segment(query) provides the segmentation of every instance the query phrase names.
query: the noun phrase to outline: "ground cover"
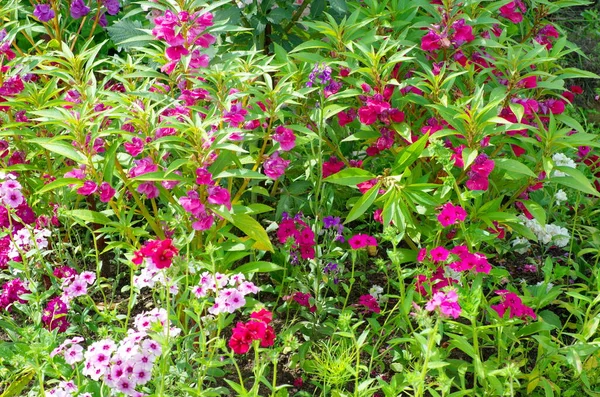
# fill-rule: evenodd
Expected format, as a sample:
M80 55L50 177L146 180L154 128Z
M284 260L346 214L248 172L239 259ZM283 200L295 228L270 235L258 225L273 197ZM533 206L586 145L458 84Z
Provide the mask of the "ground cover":
M577 30L564 17L575 10L592 22L596 14L581 1L328 0L188 1L53 0L29 3L0 0L0 385L0 396L444 396L597 395L600 391L598 327L600 323L599 145L595 126L577 104L591 104L593 73L573 66L585 54L566 37Z

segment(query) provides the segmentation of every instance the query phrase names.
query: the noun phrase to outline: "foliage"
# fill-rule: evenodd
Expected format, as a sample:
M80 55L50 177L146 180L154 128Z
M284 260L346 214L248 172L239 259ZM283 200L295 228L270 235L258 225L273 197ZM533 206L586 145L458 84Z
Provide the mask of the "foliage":
M598 141L594 131L576 115L573 102L583 89L568 83L572 78L598 78L595 74L562 64L576 48L551 21L554 15L579 1L304 0L175 1L59 0L33 4L4 0L0 9L0 134L1 310L0 383L1 396L44 395L334 396L463 395L593 395L600 390L598 329L599 318Z

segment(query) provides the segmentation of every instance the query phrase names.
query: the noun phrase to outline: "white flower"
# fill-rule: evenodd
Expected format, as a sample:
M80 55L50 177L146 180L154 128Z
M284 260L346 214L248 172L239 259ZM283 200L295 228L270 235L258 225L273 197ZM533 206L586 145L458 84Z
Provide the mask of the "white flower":
M528 240L526 238L520 237L513 240L512 245L514 247L519 247L521 248L516 248L515 251L520 254L524 254L528 252L530 248L530 244Z
M576 168L576 164L573 160L562 153L557 153L552 156L552 160L553 160L556 166L560 166L572 168ZM559 177L566 176L566 174L560 171L556 170L553 172L553 176Z
M567 196L565 192L561 189L558 191L557 191L554 197L556 201L556 205L560 205L563 202L567 201Z

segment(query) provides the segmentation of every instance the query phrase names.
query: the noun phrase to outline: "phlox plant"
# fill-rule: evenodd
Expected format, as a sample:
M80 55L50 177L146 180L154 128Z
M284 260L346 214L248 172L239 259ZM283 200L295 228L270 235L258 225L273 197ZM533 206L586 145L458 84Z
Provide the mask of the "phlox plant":
M151 396L273 396L524 395L592 393L598 390L598 230L598 141L591 125L574 118L574 103L584 90L570 79L599 77L564 64L567 54L577 51L554 16L567 6L586 2L409 0L272 0L42 1L30 3L6 0L0 9L0 321L0 391L7 396Z

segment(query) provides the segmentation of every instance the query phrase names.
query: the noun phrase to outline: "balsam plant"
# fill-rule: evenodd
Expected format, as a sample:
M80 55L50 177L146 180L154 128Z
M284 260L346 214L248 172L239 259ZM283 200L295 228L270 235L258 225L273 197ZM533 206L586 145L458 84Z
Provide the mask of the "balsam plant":
M29 4L5 0L0 11L0 164L2 168L0 260L2 340L0 350L2 396L33 395L93 396L98 395L388 396L409 395L571 395L598 392L597 290L597 138L592 125L573 117L573 99L583 91L569 79L598 76L563 64L566 56L577 51L552 18L560 9L585 2L420 0L188 1L51 0Z

